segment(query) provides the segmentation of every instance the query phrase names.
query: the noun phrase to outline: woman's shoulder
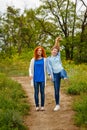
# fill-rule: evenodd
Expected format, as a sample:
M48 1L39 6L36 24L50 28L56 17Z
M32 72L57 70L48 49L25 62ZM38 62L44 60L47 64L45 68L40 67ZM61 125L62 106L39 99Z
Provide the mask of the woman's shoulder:
M45 58L43 58L45 62L46 60L48 59L44 57Z
M50 59L50 56L49 56L45 59L48 60Z
M33 57L31 60L31 62L34 62L35 58Z
M48 56L47 58L47 62L50 62L51 60L51 56Z

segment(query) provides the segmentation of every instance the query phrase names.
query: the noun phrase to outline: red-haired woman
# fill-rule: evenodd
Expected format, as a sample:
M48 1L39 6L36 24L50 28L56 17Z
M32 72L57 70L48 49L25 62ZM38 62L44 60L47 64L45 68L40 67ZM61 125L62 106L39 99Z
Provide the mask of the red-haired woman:
M36 111L41 110L43 111L44 109L45 95L45 91L46 77L46 54L44 48L40 46L39 46L35 48L34 53L34 57L32 58L30 62L29 73L30 78L32 86L33 84L34 86L34 96L36 108ZM40 108L39 104L40 106L39 101L39 91L40 89L41 101L41 108Z

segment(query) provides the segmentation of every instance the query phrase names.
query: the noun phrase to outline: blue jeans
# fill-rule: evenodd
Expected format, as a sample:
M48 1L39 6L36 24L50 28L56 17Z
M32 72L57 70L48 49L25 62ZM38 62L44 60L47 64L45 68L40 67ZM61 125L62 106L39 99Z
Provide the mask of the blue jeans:
M61 73L59 72L60 73L55 73L53 74L54 78L54 92L56 105L60 104L59 103L60 97L59 93L60 91L60 87L61 77Z
M40 89L41 103L41 107L44 107L45 93L44 91L45 87L45 82L34 82L34 96L36 107L39 107L39 89Z

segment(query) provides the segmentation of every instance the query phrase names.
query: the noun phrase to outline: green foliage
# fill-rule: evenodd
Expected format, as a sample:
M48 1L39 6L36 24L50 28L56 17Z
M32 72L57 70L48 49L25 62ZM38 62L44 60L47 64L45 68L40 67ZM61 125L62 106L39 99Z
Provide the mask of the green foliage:
M15 81L11 80L11 79L6 77L6 75L0 73L0 130L24 130L28 129L24 126L23 121L23 117L26 113L27 115L29 110L29 105L26 101L26 95L24 91L22 89L20 84Z
M86 50L87 46L87 40L86 42L82 42L78 43L75 49L74 54L74 59L76 63L87 63L87 48Z
M86 129L87 125L87 95L86 94L82 94L79 100L78 98L74 103L74 110L77 112L75 116L75 121L78 126L82 126L81 125L85 127Z
M69 64L64 63L68 71L69 79L70 80L68 85L66 89L67 89L67 93L71 95L75 95L74 99L75 99L73 103L73 108L76 112L75 117L75 123L84 130L86 130L87 124L87 66L86 64L82 64L76 65L71 63L73 62L69 62Z
M0 72L5 73L8 75L12 76L13 75L28 75L28 71L29 63L32 56L33 58L32 51L30 52L31 51L27 51L27 53L22 53L19 57L18 53L17 53L10 58L6 56L5 58L4 56L4 60L2 57L0 64Z
M19 59L22 59L22 61L28 61L28 63L31 59L32 57L33 59L34 54L33 56L34 49L30 48L32 49L25 49L23 50L21 56L20 54Z
M0 19L1 24L0 25L0 34L1 38L0 43L0 51L2 50L1 54L3 57L3 58L7 56L10 58L12 57L14 53L18 52L18 54L21 54L23 49L29 48L33 48L37 46L38 45L42 45L48 48L53 45L56 36L57 37L59 35L63 36L64 43L63 43L66 59L73 59L77 62L87 62L87 41L86 35L87 37L87 28L85 22L86 18L85 17L85 7L82 14L82 12L80 9L79 14L77 13L76 9L79 1L74 1L76 2L66 0L61 2L61 0L56 1L54 0L49 0L51 1L45 0L41 0L43 4L38 8L33 10L33 9L28 10L26 9L25 9L23 14L20 14L20 9L16 9L13 7L8 6L7 11ZM79 19L80 16L83 19ZM77 36L78 34L79 36L79 37ZM84 27L83 25L84 23ZM79 35L78 33L79 31Z
M68 89L68 93L74 95L78 95L82 93L82 92L87 93L87 82L79 81L80 82L76 81L78 82L73 82Z
M2 130L4 125L4 129L5 130L5 127L7 130L11 130L11 129L15 130L15 128L19 130L26 130L23 125L23 123L22 118L20 114L14 110L6 109L6 110L0 113L0 118L1 116L0 121L0 128L2 128ZM23 127L23 128L22 129L22 127Z
M71 67L69 71L70 79L70 84L67 90L68 93L74 95L78 95L82 93L87 93L87 79L86 81L87 73L87 68L86 64L74 65L75 64L71 65Z

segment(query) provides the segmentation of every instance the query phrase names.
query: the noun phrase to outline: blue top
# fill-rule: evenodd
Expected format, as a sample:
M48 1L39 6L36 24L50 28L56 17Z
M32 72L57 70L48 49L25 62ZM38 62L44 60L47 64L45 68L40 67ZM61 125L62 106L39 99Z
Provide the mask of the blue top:
M42 58L43 59L35 60L34 65L34 82L45 82L45 78L44 69L44 59Z
M63 68L60 56L60 52L57 52L59 53L55 56L53 56L49 57L49 63L51 66L53 73L59 73Z

